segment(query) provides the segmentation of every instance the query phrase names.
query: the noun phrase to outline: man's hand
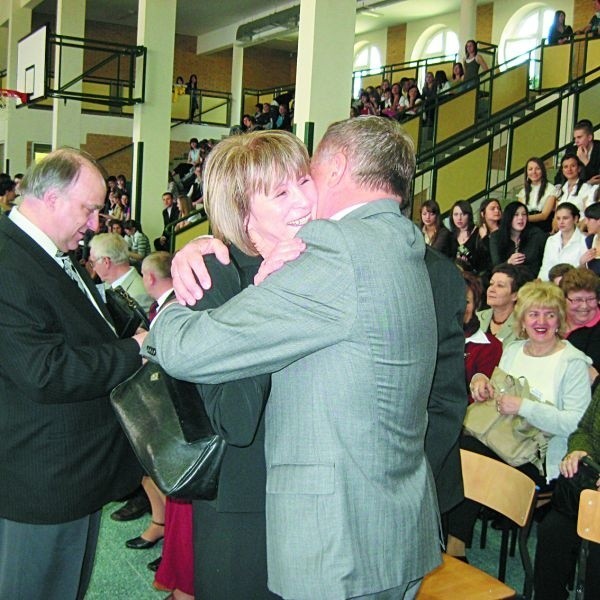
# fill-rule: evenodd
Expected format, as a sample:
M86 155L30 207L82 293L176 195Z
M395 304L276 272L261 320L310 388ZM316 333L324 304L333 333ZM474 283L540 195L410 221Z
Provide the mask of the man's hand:
M580 459L587 455L587 452L581 451L573 451L563 458L559 466L561 474L568 478L572 477L577 473Z
M590 185L596 185L600 184L600 174L598 174L593 176L586 182Z
M587 153L587 150L582 146L578 146L577 151L577 156L580 160L586 167L590 159Z
M219 240L209 237L202 237L188 243L174 257L171 271L175 293L180 304L185 305L194 305L203 295L203 290L210 289L212 283L204 262L203 255L214 253L217 259L223 264L229 264L230 260L228 247Z
M294 260L299 257L302 252L306 249L306 244L299 238L293 238L293 239L279 242L275 247L268 257L263 260L257 273L254 278L254 284L258 285L272 273L280 269L286 263Z
M148 331L147 331L143 329L139 328L136 332L132 337L138 344L140 348L141 349L146 336L148 335Z

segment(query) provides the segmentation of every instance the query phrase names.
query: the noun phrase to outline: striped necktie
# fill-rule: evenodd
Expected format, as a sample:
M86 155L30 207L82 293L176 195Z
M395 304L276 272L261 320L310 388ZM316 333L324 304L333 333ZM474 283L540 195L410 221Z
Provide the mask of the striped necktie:
M65 272L78 286L81 291L89 298L91 296L90 292L77 271L76 270L74 265L69 254L59 253L57 257L62 267Z

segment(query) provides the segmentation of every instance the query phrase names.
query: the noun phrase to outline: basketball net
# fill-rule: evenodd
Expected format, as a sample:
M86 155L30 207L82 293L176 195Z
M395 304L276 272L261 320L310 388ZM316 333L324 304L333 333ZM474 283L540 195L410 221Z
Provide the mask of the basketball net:
M29 94L15 90L5 89L0 88L0 109L4 109L7 107L9 98L19 99L22 104L27 104Z

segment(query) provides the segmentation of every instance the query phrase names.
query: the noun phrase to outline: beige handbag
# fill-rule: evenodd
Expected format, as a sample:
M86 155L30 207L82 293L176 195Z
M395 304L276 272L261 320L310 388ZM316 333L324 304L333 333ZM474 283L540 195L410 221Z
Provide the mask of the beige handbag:
M527 463L533 463L542 475L544 474L544 463L547 447L547 438L543 432L529 423L526 419L518 415L503 415L498 412L496 402L493 398L484 402L475 402L468 407L465 419L463 424L465 433L474 437L487 446L509 465L517 467ZM516 378L508 374L497 366L490 380L497 394L506 394L534 400L530 395L528 382L524 377Z

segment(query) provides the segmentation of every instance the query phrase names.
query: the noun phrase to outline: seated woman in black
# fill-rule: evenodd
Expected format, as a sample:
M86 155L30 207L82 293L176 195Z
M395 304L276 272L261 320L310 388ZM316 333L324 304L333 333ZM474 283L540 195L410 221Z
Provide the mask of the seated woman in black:
M586 208L584 213L586 220L588 234L585 241L588 251L583 254L581 259L585 264L587 268L593 271L600 276L600 186L596 191L594 198L596 200Z
M464 200L458 200L452 207L450 215L450 230L455 240L457 250L456 255L455 262L462 270L477 273L479 272L479 258L477 250L477 228L474 222L473 212L470 203Z
M421 207L421 226L426 244L441 252L453 260L456 252L456 244L454 239L449 230L442 224L440 207L436 201L432 200L428 200L423 203Z
M493 266L506 262L513 265L525 265L532 273L539 273L543 257L544 249L547 236L543 231L528 221L528 208L519 201L509 203L506 207L498 229L490 235L490 252Z

